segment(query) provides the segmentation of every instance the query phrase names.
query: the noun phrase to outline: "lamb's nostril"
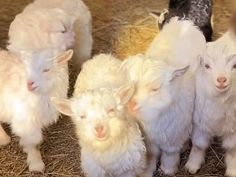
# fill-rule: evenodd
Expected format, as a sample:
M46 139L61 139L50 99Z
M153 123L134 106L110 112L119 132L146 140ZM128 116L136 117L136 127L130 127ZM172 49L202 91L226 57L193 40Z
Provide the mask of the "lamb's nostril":
M27 84L28 90L31 91L35 90L37 88L34 86L34 82L32 81L28 81Z
M28 84L28 86L31 86L35 83L33 81L29 81Z
M225 77L218 77L217 80L217 82L221 84L226 82L227 80L227 78Z
M100 125L99 125L95 127L95 131L98 133L102 133L104 130L104 126Z
M102 139L106 137L107 133L104 126L100 125L97 125L95 128L96 136L97 138Z

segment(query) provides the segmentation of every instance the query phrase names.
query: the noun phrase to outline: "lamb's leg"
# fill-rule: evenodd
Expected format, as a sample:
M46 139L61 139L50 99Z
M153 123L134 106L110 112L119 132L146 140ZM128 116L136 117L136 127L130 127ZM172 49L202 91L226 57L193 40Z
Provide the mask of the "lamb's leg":
M42 139L42 134L40 128L39 130L35 130L31 132L27 132L27 136L26 133L24 136L20 136L20 143L23 147L24 152L27 153L27 162L29 167L29 171L32 171L43 172L45 168L45 166L42 160L41 154L38 148L36 147L41 143Z
M161 161L161 168L163 172L167 175L175 175L173 174L177 171L180 159L180 153L178 152L162 152Z
M227 170L226 168L226 176L232 177L236 177L236 133L229 135L224 137L222 145L226 150L225 160L226 166Z
M158 148L154 145L150 145L149 148L150 146L150 150L147 150L151 152L148 152L147 163L147 167L142 174L139 175L139 177L153 177L153 174L156 169L157 161L158 160L161 153L160 149Z
M0 146L3 146L9 144L11 140L9 136L7 134L3 128L1 124L0 125Z
M232 133L234 134L230 134L228 135L223 137L222 146L224 148L227 150L231 150L236 148L236 133Z
M236 177L236 149L231 149L233 150L226 150L225 160L226 166L226 172L225 176L234 177Z
M201 166L204 161L205 156L205 152L209 145L210 141L210 137L208 133L204 131L203 131L197 127L197 125L196 124L193 130L192 139L192 148L190 153L189 158L185 166L185 168L190 172L188 173L194 174L199 170Z

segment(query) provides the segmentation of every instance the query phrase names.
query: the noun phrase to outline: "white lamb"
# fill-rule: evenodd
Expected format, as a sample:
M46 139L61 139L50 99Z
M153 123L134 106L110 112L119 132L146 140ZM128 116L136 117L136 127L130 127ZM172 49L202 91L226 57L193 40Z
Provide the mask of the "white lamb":
M192 142L193 146L186 167L190 173L196 173L199 169L202 163L204 162L205 152L209 145L212 138L213 137L217 136L222 138L222 145L226 150L225 161L227 169L226 171L226 175L232 177L236 177L236 100L236 48L236 38L232 31L229 31L215 42L208 43L206 51L201 60L201 62L196 74L196 96L194 116L194 121L192 137Z
M5 51L0 51L0 71L1 75L0 80L0 103L1 107L0 114L0 122L10 123L13 133L20 137L20 143L23 147L23 151L27 153L27 161L30 171L43 171L45 167L38 147L42 141L42 128L46 127L51 124L57 121L59 114L51 103L50 97L54 96L66 98L68 86L68 71L67 62L72 56L73 52L70 50L55 58L47 59L46 65L39 65L42 73L41 77L36 81L41 84L37 85L28 83L28 88L27 83L28 73L21 59L10 53ZM7 145L10 141L10 137L6 134L1 125L0 126L0 145Z
M120 69L120 67L122 63L122 61L109 54L100 54L95 56L91 59L87 61L83 64L82 69L80 73L77 78L77 80L75 86L74 95L78 95L83 92L86 91L91 90L95 90L101 88L117 88L127 83L128 82L127 77L124 71L125 70Z
M188 70L189 66L197 60L197 56L202 52L206 45L206 44L203 34L189 21L185 21L171 20L170 23L165 25L163 29L153 42L146 55L137 55L126 60L123 65L129 72L130 79L136 83L136 90L134 95L129 104L129 110L141 123L147 136L149 149L147 149L151 155L151 159L148 163L148 167L143 176L151 177L155 171L158 157L161 155L161 168L165 174L174 174L178 168L180 152L184 144L189 138L192 128L192 115L194 104L194 77L192 71L194 70ZM185 47L187 51L183 51Z
M78 72L82 63L86 60L90 58L92 48L91 15L88 9L82 0L36 0L27 6L22 13L18 14L10 26L9 33L9 44L7 48L21 58L26 59L28 55L32 55L39 52L44 49L53 50L57 56L61 52L73 48L74 50L73 64L76 71ZM39 55L39 57L43 57L48 58L48 56ZM36 59L39 59L34 56L30 56Z
M170 21L155 38L146 52L146 56L150 58L159 59L163 60L171 65L179 67L191 65L191 71L194 72L198 64L198 60L196 60L196 56L197 56L205 50L206 46L206 42L203 37L203 33L197 27L193 25L192 21L188 20L178 20L178 17L173 17Z
M132 85L128 85L116 90L107 88L84 92L79 95L69 100L56 98L52 99L55 104L55 107L61 112L66 115L71 116L76 126L76 130L81 148L81 158L82 168L88 177L136 177L144 170L146 163L146 150L142 135L138 125L135 120L129 117L126 110L126 105L133 93Z

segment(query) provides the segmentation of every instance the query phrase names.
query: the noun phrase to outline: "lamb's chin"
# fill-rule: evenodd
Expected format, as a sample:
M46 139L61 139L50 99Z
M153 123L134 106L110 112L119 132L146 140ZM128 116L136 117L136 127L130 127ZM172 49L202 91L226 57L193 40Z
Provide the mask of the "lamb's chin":
M96 139L96 141L101 142L101 143L107 141L108 140L109 142L109 136L107 135L103 137L95 137Z
M114 141L110 140L112 139L110 138L107 139L102 141L100 140L94 140L94 141L89 143L89 144L86 145L89 146L96 150L97 151L102 151L102 152L106 150L107 150L114 145Z

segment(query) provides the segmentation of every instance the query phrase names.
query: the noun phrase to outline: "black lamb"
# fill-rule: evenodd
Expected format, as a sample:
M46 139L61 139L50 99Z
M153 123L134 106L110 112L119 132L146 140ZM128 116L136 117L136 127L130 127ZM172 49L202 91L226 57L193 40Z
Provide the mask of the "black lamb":
M196 26L198 26L203 33L206 39L206 41L211 41L212 39L212 35L213 31L212 26L212 21L213 11L212 13L213 1L211 0L170 0L169 3L169 9L165 10L161 13L154 13L154 14L159 16L158 23L160 29L173 17L178 17L181 19L188 19L193 21Z

